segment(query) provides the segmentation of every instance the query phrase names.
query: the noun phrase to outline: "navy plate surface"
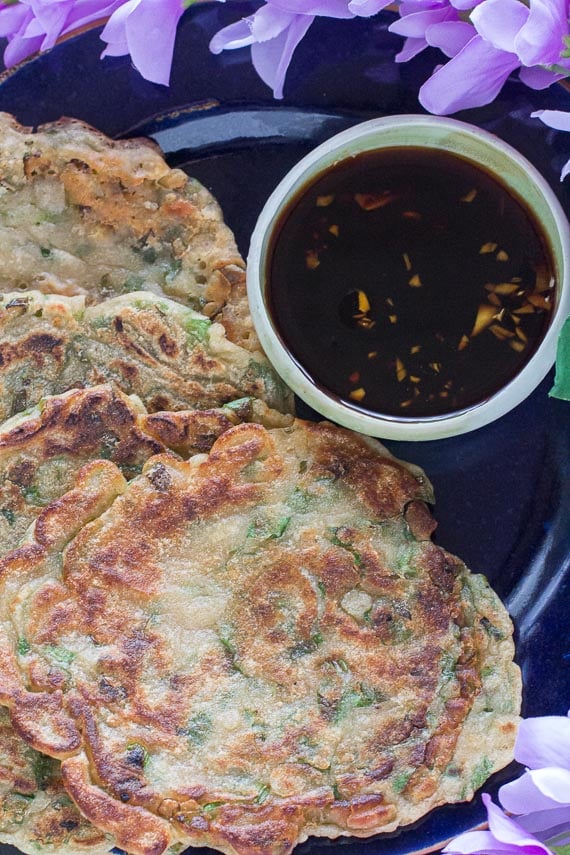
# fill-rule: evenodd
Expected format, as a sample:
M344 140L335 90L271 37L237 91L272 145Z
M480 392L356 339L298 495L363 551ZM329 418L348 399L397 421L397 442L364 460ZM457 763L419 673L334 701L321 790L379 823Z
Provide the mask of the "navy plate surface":
M317 20L296 52L287 80L284 101L276 102L250 66L248 49L212 56L207 49L210 38L220 28L255 10L252 3L234 2L195 5L183 17L178 34L170 88L143 81L126 57L98 60L103 45L96 30L70 39L0 80L0 109L13 113L20 122L34 125L67 115L83 119L111 136L150 135L163 147L172 165L183 167L209 187L218 198L243 254L247 255L249 236L264 201L288 169L314 146L353 123L380 115L422 111L417 100L418 89L441 57L428 51L404 66L393 62L402 40L386 31L393 17L386 12L370 20ZM437 542L461 556L475 572L484 572L508 605L516 626L518 660L524 675L524 715L566 714L570 700L570 405L548 398L552 374L524 403L494 424L458 438L422 443L386 443L395 454L423 466L436 487ZM559 183L559 171L570 154L570 136L550 130L529 115L535 109L570 109L570 93L558 86L536 93L512 79L492 105L458 115L497 134L525 154L548 179L569 214L570 210L570 181ZM323 855L341 846L344 855L404 855L434 848L486 818L478 796L470 804L441 807L412 827L365 841L307 841L296 852ZM512 767L495 776L485 789L492 793L518 770ZM0 855L16 851L0 845Z

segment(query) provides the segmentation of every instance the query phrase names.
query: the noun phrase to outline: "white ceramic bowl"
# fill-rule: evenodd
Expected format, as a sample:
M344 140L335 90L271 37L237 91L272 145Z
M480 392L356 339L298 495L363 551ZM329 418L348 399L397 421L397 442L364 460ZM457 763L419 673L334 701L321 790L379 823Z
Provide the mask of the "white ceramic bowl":
M557 339L564 321L570 312L570 226L561 206L546 180L521 154L498 138L471 125L446 118L420 115L402 115L376 119L357 125L331 138L300 161L284 178L269 198L261 213L252 237L248 260L247 287L253 320L261 342L270 360L285 382L307 403L326 418L342 425L369 435L402 440L430 440L464 433L480 427L502 416L523 401L543 379L555 361ZM446 151L480 165L526 203L542 227L551 248L557 280L556 298L549 327L538 349L515 377L494 394L481 402L463 410L442 415L415 418L367 413L317 386L291 355L269 311L268 284L266 280L267 254L275 227L292 198L326 170L344 159L368 151L402 146L425 147Z

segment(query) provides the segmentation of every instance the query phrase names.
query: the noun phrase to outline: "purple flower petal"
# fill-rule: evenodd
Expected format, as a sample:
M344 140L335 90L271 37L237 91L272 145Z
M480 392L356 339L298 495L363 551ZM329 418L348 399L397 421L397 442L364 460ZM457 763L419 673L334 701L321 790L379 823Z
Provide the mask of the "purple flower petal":
M499 51L477 35L472 38L455 57L433 74L420 89L419 98L421 104L430 112L441 115L446 115L462 109L480 106L490 103L496 96L511 72L520 65L516 55Z
M223 49L238 49L242 47L251 45L254 39L251 31L253 20L245 18L237 22L223 28L216 33L211 40L209 46L210 51L215 54L219 54Z
M414 38L424 38L427 27L436 23L448 20L452 15L457 16L457 14L453 9L447 8L442 8L412 13L395 21L388 27L389 31L404 36Z
M526 773L521 777L501 787L499 794L500 801L505 809L514 814L526 814L536 811L550 810L570 803L570 771L556 768L546 768Z
M476 6L483 2L483 0L450 0L452 6L459 10L463 10L465 11L470 10Z
M565 807L533 812L532 814L519 816L517 818L517 823L526 830L539 837L543 842L547 842L559 828L566 828L570 836L570 807Z
M252 48L252 59L255 69L263 81L273 89L274 98L282 98L284 81L288 67L295 49L308 30L314 18L308 15L299 15L294 17L290 26L276 38L260 43L253 43Z
M177 24L184 10L179 0L131 0L115 11L102 33L102 39L109 42L109 47L102 55L116 55L126 44L134 65L144 78L152 82L168 85L171 67Z
M482 853L482 855L520 855L520 851L512 845L497 841L490 831L475 831L473 832L467 832L459 836L449 843L442 851L444 855L472 855L472 853Z
M402 0L398 9L401 18L419 12L441 9L449 7L449 0Z
M570 718L563 716L544 716L524 719L519 727L515 748L515 760L532 769L554 766L560 766L570 770ZM546 111L546 114L557 113L562 111ZM544 122L544 113L541 117Z
M530 0L530 10L526 24L522 27L516 41L516 51L523 65L530 66L541 64L545 65L557 63L564 47L563 37L568 35L568 0Z
M5 49L4 56L5 67L12 67L24 59L40 50L43 39L43 35L27 37L27 31L34 20L34 13L25 2L5 7L0 7L0 36L7 38L9 42Z
M359 17L369 17L374 15L388 6L393 0L351 0L348 4L348 8L350 12Z
M141 0L129 0L125 4L121 6L109 20L105 26L101 34L101 39L107 43L107 47L102 52L101 57L127 55L129 50L126 33L126 22L130 13L138 4Z
M43 38L39 37L26 39L17 35L10 41L5 50L3 59L7 68L14 66L28 57L38 52L41 48Z
M353 13L349 11L347 0L267 0L268 5L289 13L299 15L309 15L314 16L319 15L336 18L350 18L354 17Z
M519 72L519 77L524 84L530 88L537 90L541 90L547 88L565 76L565 75L552 72L540 66L527 67L523 66Z
M429 45L440 49L449 57L455 56L468 42L474 35L474 29L470 24L462 21L450 21L452 20L434 24L429 26L426 31L426 39Z
M550 850L539 841L531 835L514 820L506 816L500 808L492 802L491 797L484 793L482 799L487 810L489 827L489 831L498 842L522 849L528 855L539 855L543 853L551 855Z
M289 27L296 16L273 5L266 4L262 7L253 15L251 23L251 33L254 42L262 42L276 37Z
M150 81L167 85L169 81L177 27L184 10L180 0L143 0L127 20L127 38L133 63L144 78Z
M475 8L471 14L470 18L477 32L488 42L499 50L516 54L515 41L521 29L526 22L529 15L529 9L518 0L488 0Z
M0 37L5 37L16 34L22 30L33 16L33 14L25 4L21 3L0 7Z
M417 55L428 46L426 39L422 38L407 38L404 43L403 47L399 53L395 55L395 61L399 63L408 61Z
M570 132L570 112L559 111L555 110L539 110L531 114L532 117L538 118L547 125L555 129Z
M56 2L46 2L46 0L32 0L31 6L35 16L33 24L36 25L29 30L29 36L45 34L41 46L41 50L46 50L54 46L64 27L70 10L73 4L73 0L56 0Z
M62 33L63 35L91 23L102 20L108 17L126 1L124 0L80 0L80 2L76 2L69 11Z
M108 57L118 57L128 55L129 51L128 44L125 39L124 41L119 40L111 43L110 42L101 54L101 59Z

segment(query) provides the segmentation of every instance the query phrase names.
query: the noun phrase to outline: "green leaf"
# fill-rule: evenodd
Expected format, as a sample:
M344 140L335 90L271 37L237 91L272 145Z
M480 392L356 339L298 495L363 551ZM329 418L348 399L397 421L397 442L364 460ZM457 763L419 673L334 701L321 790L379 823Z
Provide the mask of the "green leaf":
M42 505L43 503L38 487L34 485L31 485L26 487L22 487L21 490L23 496L26 503L37 506Z
M210 716L204 712L199 712L192 716L189 720L185 729L189 739L194 745L200 745L205 742L212 730L212 721Z
M493 769L493 761L487 757L483 757L483 759L477 764L472 773L470 783L474 791L480 788L490 775Z
M154 263L157 258L157 251L152 247L148 247L143 249L141 253L144 262L150 264Z
M72 662L76 655L75 653L63 647L59 647L53 644L47 644L47 653L57 662L63 665L67 665Z
M209 319L200 317L192 317L185 324L187 334L191 343L204 342L208 337L208 331L211 325L211 321Z
M403 772L396 776L393 780L392 784L393 788L396 793L401 793L405 788L411 776L411 772Z
M166 284L171 284L178 275L182 268L182 261L179 259L173 259L167 263L165 267L165 274L164 276Z
M347 688L343 693L335 713L334 720L337 723L347 717L353 709L359 708L368 707L381 702L386 699L383 693L361 682L358 689Z
M338 536L339 528L337 527L329 527L329 531L331 535L330 539L332 544L342 548L350 552L353 557L354 563L357 567L361 567L363 562L360 553L356 550L351 542L343 540L342 538Z
M231 637L231 629L226 625L221 625L218 637L230 660L235 671L243 673L238 662L238 651Z
M24 637L18 638L17 646L17 650L18 654L23 656L28 654L31 650L31 647L28 641Z
M456 657L452 654L445 651L442 655L440 662L442 677L448 680L455 676L457 665Z
M286 516L273 520L262 517L256 517L250 524L247 531L247 537L265 540L270 539L276 539L282 536L285 532L291 520L291 516Z
M34 751L34 755L32 763L33 772L38 789L45 789L54 770L54 761L49 757Z
M305 490L298 487L296 487L288 500L288 503L292 510L298 513L306 513L308 510L313 499L313 496Z
M483 617L479 620L481 625L489 637L499 641L504 640L505 636L503 632L493 624L491 622L487 617Z
M266 800L270 793L270 787L267 785L262 785L260 788L256 797L254 800L256 804L262 804Z
M567 401L570 401L570 317L567 318L559 337L557 350L555 380L554 385L549 394L552 397Z
M294 660L298 659L308 654L315 652L319 646L323 643L323 637L320 632L316 632L311 636L309 640L299 642L289 649L290 658Z
M143 277L135 274L131 274L122 284L121 289L122 292L130 292L135 291L144 290L144 281Z
M215 801L204 804L201 806L202 812L209 814L210 813L214 813L218 808L224 804L222 801Z
M544 842L556 855L570 855L570 844L561 842L568 838L568 832L567 830ZM559 841L561 845L557 845Z
M10 526L14 525L15 519L15 514L11 509L7 508L2 508L0 511L7 521Z
M248 396L236 399L223 405L223 409L228 409L231 411L239 411L245 407L250 406L254 399Z
M545 66L546 69L554 74L561 75L564 77L570 76L568 68L558 64L553 64L551 65ZM569 55L569 51L565 51L560 56L564 57Z

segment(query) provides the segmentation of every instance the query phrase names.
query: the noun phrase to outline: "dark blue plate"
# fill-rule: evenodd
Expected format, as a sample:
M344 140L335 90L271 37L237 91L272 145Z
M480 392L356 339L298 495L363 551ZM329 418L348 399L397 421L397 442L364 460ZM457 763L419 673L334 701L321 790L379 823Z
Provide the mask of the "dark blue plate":
M245 256L254 222L267 196L291 166L322 140L358 121L385 114L421 112L416 92L441 57L429 51L404 66L393 62L402 40L386 31L393 16L386 12L371 20L317 21L296 53L287 78L284 101L276 102L251 67L248 49L211 56L207 42L219 28L254 10L252 3L201 4L188 10L179 27L170 89L143 81L126 58L99 60L102 45L98 29L69 40L4 77L0 84L0 109L14 113L19 121L34 125L67 115L83 119L111 136L152 135L163 147L171 164L185 168L209 187L220 201ZM387 443L395 454L423 466L436 486L437 542L461 556L475 572L484 572L510 609L517 631L517 658L524 675L524 715L566 714L570 699L570 405L548 398L552 375L521 406L494 424L458 438L422 443ZM458 116L498 134L528 157L549 181L570 213L570 179L561 186L558 173L570 154L570 136L550 130L528 115L537 108L570 109L570 93L558 86L537 93L512 80L493 104ZM318 855L342 844L345 855L404 855L433 848L486 819L479 797L470 804L441 807L412 827L365 841L307 842L296 851ZM495 776L484 789L492 793L518 770L513 767ZM0 855L14 851L0 845Z

